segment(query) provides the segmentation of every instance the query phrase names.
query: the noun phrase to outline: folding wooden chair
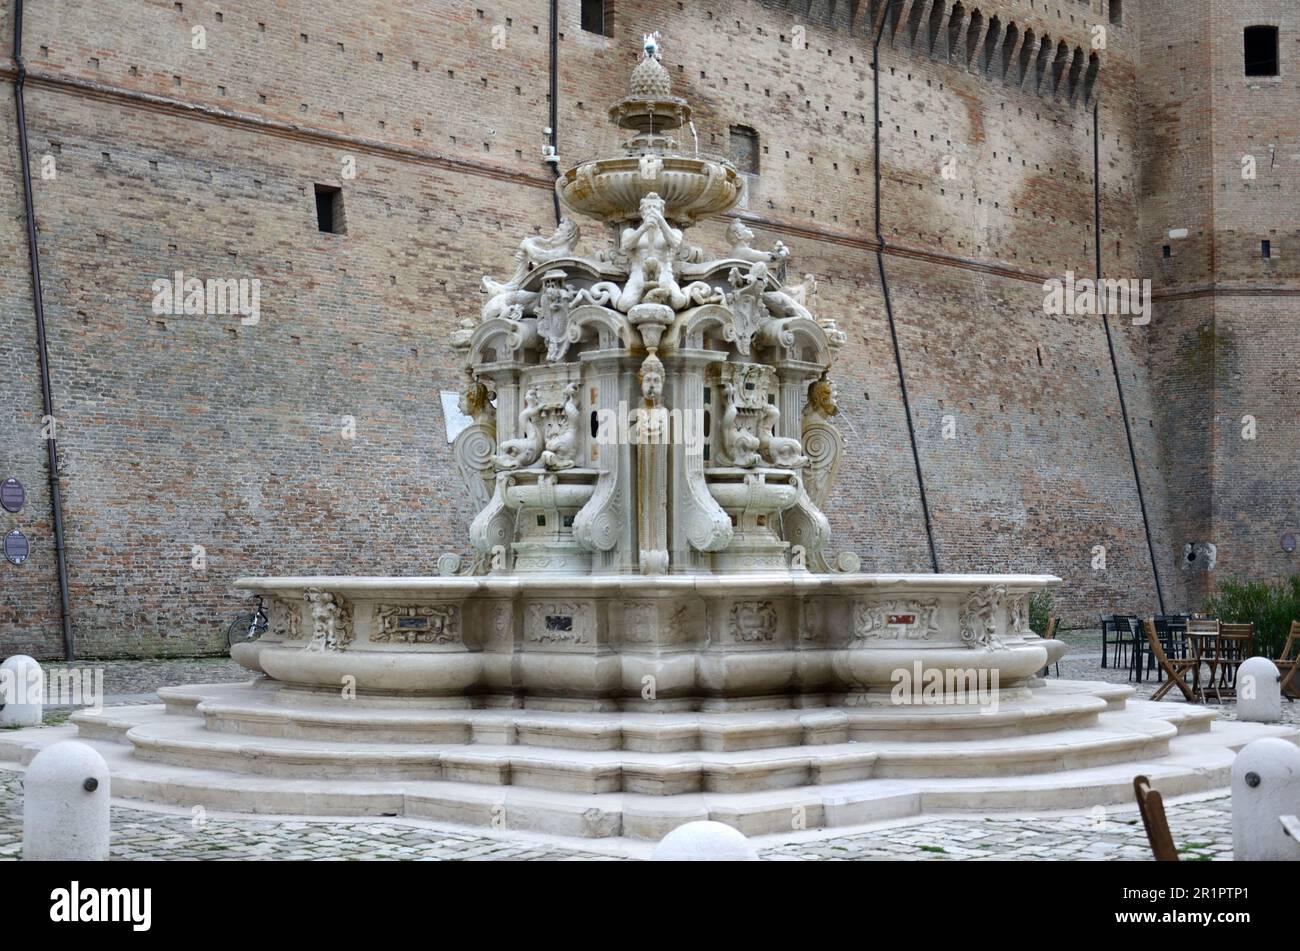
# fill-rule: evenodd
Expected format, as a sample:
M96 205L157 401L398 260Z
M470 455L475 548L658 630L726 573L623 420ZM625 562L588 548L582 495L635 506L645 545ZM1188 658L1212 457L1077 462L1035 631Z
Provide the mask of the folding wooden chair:
M1134 790L1148 840L1156 861L1179 861L1178 855L1168 825L1161 794L1151 788L1149 779L1142 774L1134 778Z
M1278 658L1274 661L1282 677L1281 686L1281 694L1292 701L1300 697L1300 678L1297 674L1300 665L1297 653L1300 649L1300 620L1293 620L1287 640Z
M1213 688L1222 703L1217 681L1220 655L1218 640L1220 621L1216 618L1194 617L1188 620L1187 631L1190 653L1196 662L1193 669L1194 676L1203 702L1208 702L1208 691ZM1200 666L1203 662L1208 666L1209 676L1204 685L1200 683Z
M1230 692L1230 696L1235 698L1237 667L1254 654L1256 630L1253 621L1244 623L1220 623L1219 640L1221 660L1220 687Z
M1177 687L1189 703L1197 703L1195 690L1184 681L1184 675L1199 665L1199 658L1170 659L1166 654L1156 631L1153 619L1147 618L1142 623L1149 649L1160 667L1169 678L1156 691L1152 696L1151 700L1159 700L1172 688Z

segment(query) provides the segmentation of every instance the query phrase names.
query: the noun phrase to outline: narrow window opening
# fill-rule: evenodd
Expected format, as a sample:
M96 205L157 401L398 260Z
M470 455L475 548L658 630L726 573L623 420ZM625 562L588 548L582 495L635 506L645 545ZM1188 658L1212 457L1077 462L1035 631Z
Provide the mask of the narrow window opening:
M1244 56L1246 76L1279 76L1278 28L1274 26L1251 26L1244 29Z
M612 36L605 0L582 0L581 9L581 27L583 31L606 36Z
M1271 240L1261 240L1261 257L1266 259L1271 258Z
M1165 259L1170 259L1172 256L1172 249L1170 245L1164 245L1162 248L1162 257Z
M757 131L750 127L737 125L730 128L730 159L740 173L755 175L759 174L759 139Z
M1109 20L1112 25L1121 26L1123 21L1123 7L1122 0L1110 0L1109 5Z
M323 233L342 234L346 233L342 191L338 187L319 184L314 184L318 230Z

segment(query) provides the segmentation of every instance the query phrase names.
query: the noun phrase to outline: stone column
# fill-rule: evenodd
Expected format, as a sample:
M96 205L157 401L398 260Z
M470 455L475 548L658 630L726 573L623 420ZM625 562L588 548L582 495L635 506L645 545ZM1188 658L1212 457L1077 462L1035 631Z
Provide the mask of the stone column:
M778 395L778 408L780 412L777 436L802 440L802 430L801 421L803 406L809 384L821 374L823 368L819 365L793 360L787 360L776 363L779 384Z
M708 493L703 473L707 464L700 446L674 445L670 447L668 512L670 572L709 572L711 565L709 557L690 543L692 529L703 535L713 534L695 520L721 517L726 523L725 534L730 541L730 520ZM667 368L666 402L684 412L709 413L712 433L716 431L720 415L720 394L713 394L712 404L704 404L705 371L711 363L726 360L726 353L681 348L663 359Z
M579 541L593 551L593 568L597 571L628 573L636 570L636 542L632 509L634 480L632 452L620 423L630 404L636 361L619 348L584 352L580 358L588 367L583 401L588 415L583 425L590 427L590 413L595 412L612 430L587 440L590 448L582 464L599 469L596 491L591 500L575 518L574 531Z
M503 442L519 437L519 415L522 403L519 388L519 374L522 364L510 361L482 365L478 371L479 376L489 379L496 394L497 422L497 442L498 448Z

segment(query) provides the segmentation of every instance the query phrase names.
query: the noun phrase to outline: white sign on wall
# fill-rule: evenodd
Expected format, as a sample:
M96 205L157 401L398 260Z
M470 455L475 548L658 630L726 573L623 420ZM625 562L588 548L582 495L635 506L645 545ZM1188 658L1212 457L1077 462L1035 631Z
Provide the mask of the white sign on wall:
M474 423L473 418L461 413L459 406L459 393L455 391L440 391L441 400L446 426L446 436L448 444L452 443L459 434Z

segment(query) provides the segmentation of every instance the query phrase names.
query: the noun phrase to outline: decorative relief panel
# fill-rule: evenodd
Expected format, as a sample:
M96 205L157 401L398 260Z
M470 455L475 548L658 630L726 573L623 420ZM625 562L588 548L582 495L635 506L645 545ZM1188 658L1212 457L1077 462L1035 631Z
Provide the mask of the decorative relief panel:
M300 640L304 636L300 625L299 605L295 603L290 603L278 598L269 598L266 603L266 610L268 618L268 637L284 640Z
M659 604L652 601L634 601L623 604L623 621L622 640L627 643L655 643L659 628Z
M312 635L304 650L316 652L339 651L350 645L354 637L352 607L347 601L334 593L317 588L307 588L303 599L309 604L312 623Z
M854 639L897 640L929 640L940 633L938 621L939 604L937 600L923 601L890 601L875 603L858 602L854 609L855 628Z
M802 603L802 619L798 635L800 640L809 641L818 639L825 626L825 608L819 601L809 601Z
M970 648L984 647L990 649L1002 646L1000 641L996 636L996 614L1006 596L1006 587L1001 585L983 587L971 593L966 599L961 608L959 620L962 642Z
M772 641L775 636L778 622L777 613L772 602L764 600L733 601L730 613L730 623L733 639L739 643L746 643Z
M1009 619L1009 633L1014 636L1032 633L1029 622L1028 607L1028 595L1021 595L1009 599L1008 615Z
M376 606L376 628L369 639L376 643L402 643L443 644L461 642L461 620L459 607L455 605L382 605Z
M583 601L533 601L528 603L526 611L525 636L528 641L536 643L559 643L586 644L594 641L594 615L592 603Z

